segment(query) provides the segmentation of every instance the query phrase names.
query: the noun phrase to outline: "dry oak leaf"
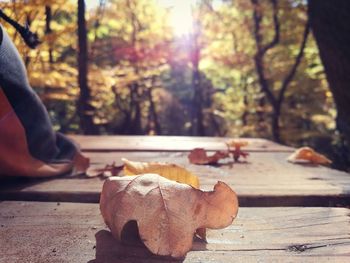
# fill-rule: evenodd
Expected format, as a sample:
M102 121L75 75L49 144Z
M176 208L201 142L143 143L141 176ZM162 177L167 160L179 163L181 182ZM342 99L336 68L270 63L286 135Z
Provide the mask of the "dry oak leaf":
M226 227L231 224L238 212L238 200L234 191L223 182L218 182L214 187L214 191L206 192L194 188L188 185L175 182L167 179L156 174L143 174L138 176L111 177L106 180L103 186L100 202L100 209L105 222L110 229L114 237L122 242L121 237L124 226L131 221L136 221L139 231L140 238L152 253L163 256L182 257L191 249L195 231L199 228L208 228L217 229Z
M175 181L179 183L184 183L192 186L198 189L200 184L199 183L199 178L195 175L194 175L184 168L174 164L155 162L148 163L146 162L136 162L130 161L124 158L121 159L124 163L124 171L123 169L125 175L134 175L148 173L153 173L158 174L168 179ZM206 229L198 229L196 233L202 240L206 241Z
M135 175L149 173L154 173L162 176L166 178L180 183L184 183L192 186L195 188L199 188L199 181L198 176L194 175L184 168L175 164L166 163L158 162L138 162L130 161L124 158L121 159L124 163L124 170L125 175Z
M311 148L309 147L303 147L298 149L292 154L287 158L288 161L293 163L304 162L309 162L313 164L329 165L333 162L323 155L318 153Z
M208 156L206 150L202 148L196 148L192 150L188 156L190 163L195 164L217 164L220 159L223 159L229 157L229 152L225 151L217 151L213 154L215 155Z

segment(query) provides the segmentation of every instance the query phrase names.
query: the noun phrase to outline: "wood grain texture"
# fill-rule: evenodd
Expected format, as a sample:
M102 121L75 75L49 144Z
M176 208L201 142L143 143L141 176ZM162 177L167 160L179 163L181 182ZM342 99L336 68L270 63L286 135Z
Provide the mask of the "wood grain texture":
M343 208L241 208L237 218L232 225L225 229L208 231L208 244L196 240L192 249L183 260L171 262L347 262L350 256L349 209ZM97 204L34 202L0 202L0 262L90 262L104 262L108 263L125 262L167 262L171 259L151 255L143 246L127 246L119 244L112 236L104 224Z
M98 136L91 136L71 135L70 137L79 144L84 151L190 151L195 148L204 148L208 150L226 150L225 142L232 138L212 137L200 137L178 136ZM293 148L278 144L265 139L245 138L240 138L240 140L246 140L250 144L244 148L250 151L285 151L289 152L293 151Z
M121 164L120 158L124 157L136 161L161 161L175 163L185 167L200 177L201 188L205 190L211 190L214 184L219 180L226 182L237 192L242 206L334 206L339 204L350 205L350 175L346 173L319 166L301 165L289 163L285 160L290 153L276 152L251 152L247 163L234 163L230 161L222 162L219 166L197 165L189 164L186 152L110 152L106 153L94 152L86 153L91 159L92 165L96 167L102 167L106 164L114 162ZM90 202L98 202L103 181L101 178L71 177L66 176L52 179L0 180L0 200L16 200Z

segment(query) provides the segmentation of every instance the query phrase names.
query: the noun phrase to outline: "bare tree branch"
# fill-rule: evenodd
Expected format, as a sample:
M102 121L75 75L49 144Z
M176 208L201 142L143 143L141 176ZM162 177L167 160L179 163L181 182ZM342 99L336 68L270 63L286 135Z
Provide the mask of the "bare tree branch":
M273 14L274 32L274 36L270 43L266 44L262 49L261 51L263 54L267 52L270 49L279 43L280 37L280 25L279 21L278 14L277 0L270 0L271 3L273 8Z
M265 92L268 99L274 108L278 107L277 106L277 101L272 91L265 75L264 68L264 62L263 58L266 52L273 47L279 42L280 30L279 22L278 17L278 10L276 0L270 0L272 4L273 8L273 14L274 28L275 32L274 37L271 42L263 46L263 38L261 33L261 29L262 13L261 6L258 0L251 0L254 10L253 9L254 32L254 36L256 44L257 50L254 58L257 72L261 88Z
M270 0L272 6L273 12L274 37L273 38L270 42L264 45L263 44L263 38L261 32L262 10L262 8L259 2L259 0L251 0L252 3L254 8L253 17L255 26L254 31L254 36L258 47L258 51L262 57L268 50L272 48L279 43L280 37L280 25L278 15L278 11L277 0Z
M298 55L297 55L294 63L288 74L284 79L280 90L279 95L277 100L279 104L282 104L286 90L287 90L288 86L294 77L294 76L299 65L302 59L310 30L310 25L308 20L305 25L305 27L301 44L299 50Z
M282 105L285 95L287 89L294 76L303 56L309 32L309 24L306 23L302 42L297 56L290 70L283 79L278 94L273 92L273 84L271 84L266 76L265 71L264 57L267 51L277 45L280 40L280 24L278 16L278 11L277 0L270 0L271 6L272 4L274 36L272 40L266 44L264 44L261 26L263 15L262 7L259 0L251 0L253 7L253 15L254 29L253 33L257 49L254 57L255 65L261 90L264 92L273 109L271 122L272 134L275 141L279 142L281 141L280 134L280 128L279 121L281 113Z

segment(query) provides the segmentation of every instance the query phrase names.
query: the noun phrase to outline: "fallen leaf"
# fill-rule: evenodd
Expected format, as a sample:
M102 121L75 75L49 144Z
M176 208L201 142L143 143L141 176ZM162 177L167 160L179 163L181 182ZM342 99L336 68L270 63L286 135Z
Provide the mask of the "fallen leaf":
M318 153L311 148L309 147L303 147L298 149L295 152L287 158L288 161L293 163L304 162L309 162L313 164L329 165L333 162L327 158L327 157L323 155Z
M194 175L184 168L175 164L156 162L138 162L130 161L124 158L121 159L124 163L124 170L125 175L135 175L149 173L154 173L162 176L166 178L180 183L184 183L192 186L195 188L199 188L199 181L198 177Z
M198 189L200 184L198 177L194 175L184 168L174 164L155 162L150 163L144 162L136 162L130 161L122 157L122 161L125 163L124 170L124 175L134 175L148 173L153 173L158 174L170 180L175 181L179 183L184 183L192 186ZM206 229L198 229L196 233L200 238L206 241Z
M209 156L208 156L206 151L202 148L196 148L192 150L188 156L189 161L193 164L217 164L219 160L229 157L229 152L225 151L216 151L213 155Z
M136 221L141 239L145 245L152 253L163 256L182 257L191 249L195 231L199 228L208 228L217 229L226 227L231 224L238 211L238 200L236 195L232 189L223 182L218 182L214 187L214 191L206 192L194 188L186 184L181 184L167 179L155 174L143 174L138 176L111 177L106 180L103 186L100 202L100 207L101 213L107 225L116 239L122 241L121 236L124 226L131 221Z
M241 150L241 147L247 146L248 144L248 142L247 141L239 140L230 140L226 142L226 144L230 153L231 153L235 162L238 162L240 157L246 158L249 154L248 152L245 152ZM235 149L231 150L231 148L232 147Z
M124 165L116 166L114 161L111 165L107 164L104 168L95 168L91 167L86 171L86 175L89 177L106 177L117 176L123 169Z

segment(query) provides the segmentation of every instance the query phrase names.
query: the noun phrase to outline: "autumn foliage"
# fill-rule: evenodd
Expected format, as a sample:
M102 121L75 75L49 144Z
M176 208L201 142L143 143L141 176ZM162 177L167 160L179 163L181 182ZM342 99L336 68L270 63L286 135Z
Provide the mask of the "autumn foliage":
M65 133L85 133L79 119L83 116L91 117L95 131L99 134L197 135L237 137L258 137L277 139L275 129L277 124L279 140L292 146L309 145L326 150L340 139L334 133L336 112L313 36L305 34L307 15L305 1L244 1L188 1L192 21L178 21L174 24L171 18L175 9L185 18L185 12L177 9L175 2L169 6L160 3L172 1L138 0L117 0L101 1L100 5L85 0L88 49L88 88L92 97L85 102L84 115L78 115L79 88L77 60L78 44L77 1L67 0L50 1L46 0L6 1L0 3L1 9L22 24L29 22L31 30L38 34L42 43L36 50L29 50L12 28L1 21L18 48L27 68L30 82L47 107L55 129ZM188 31L181 35L173 28L180 25ZM268 51L261 50L260 64L256 60L259 48L268 47ZM262 85L262 81L268 84L268 90Z

